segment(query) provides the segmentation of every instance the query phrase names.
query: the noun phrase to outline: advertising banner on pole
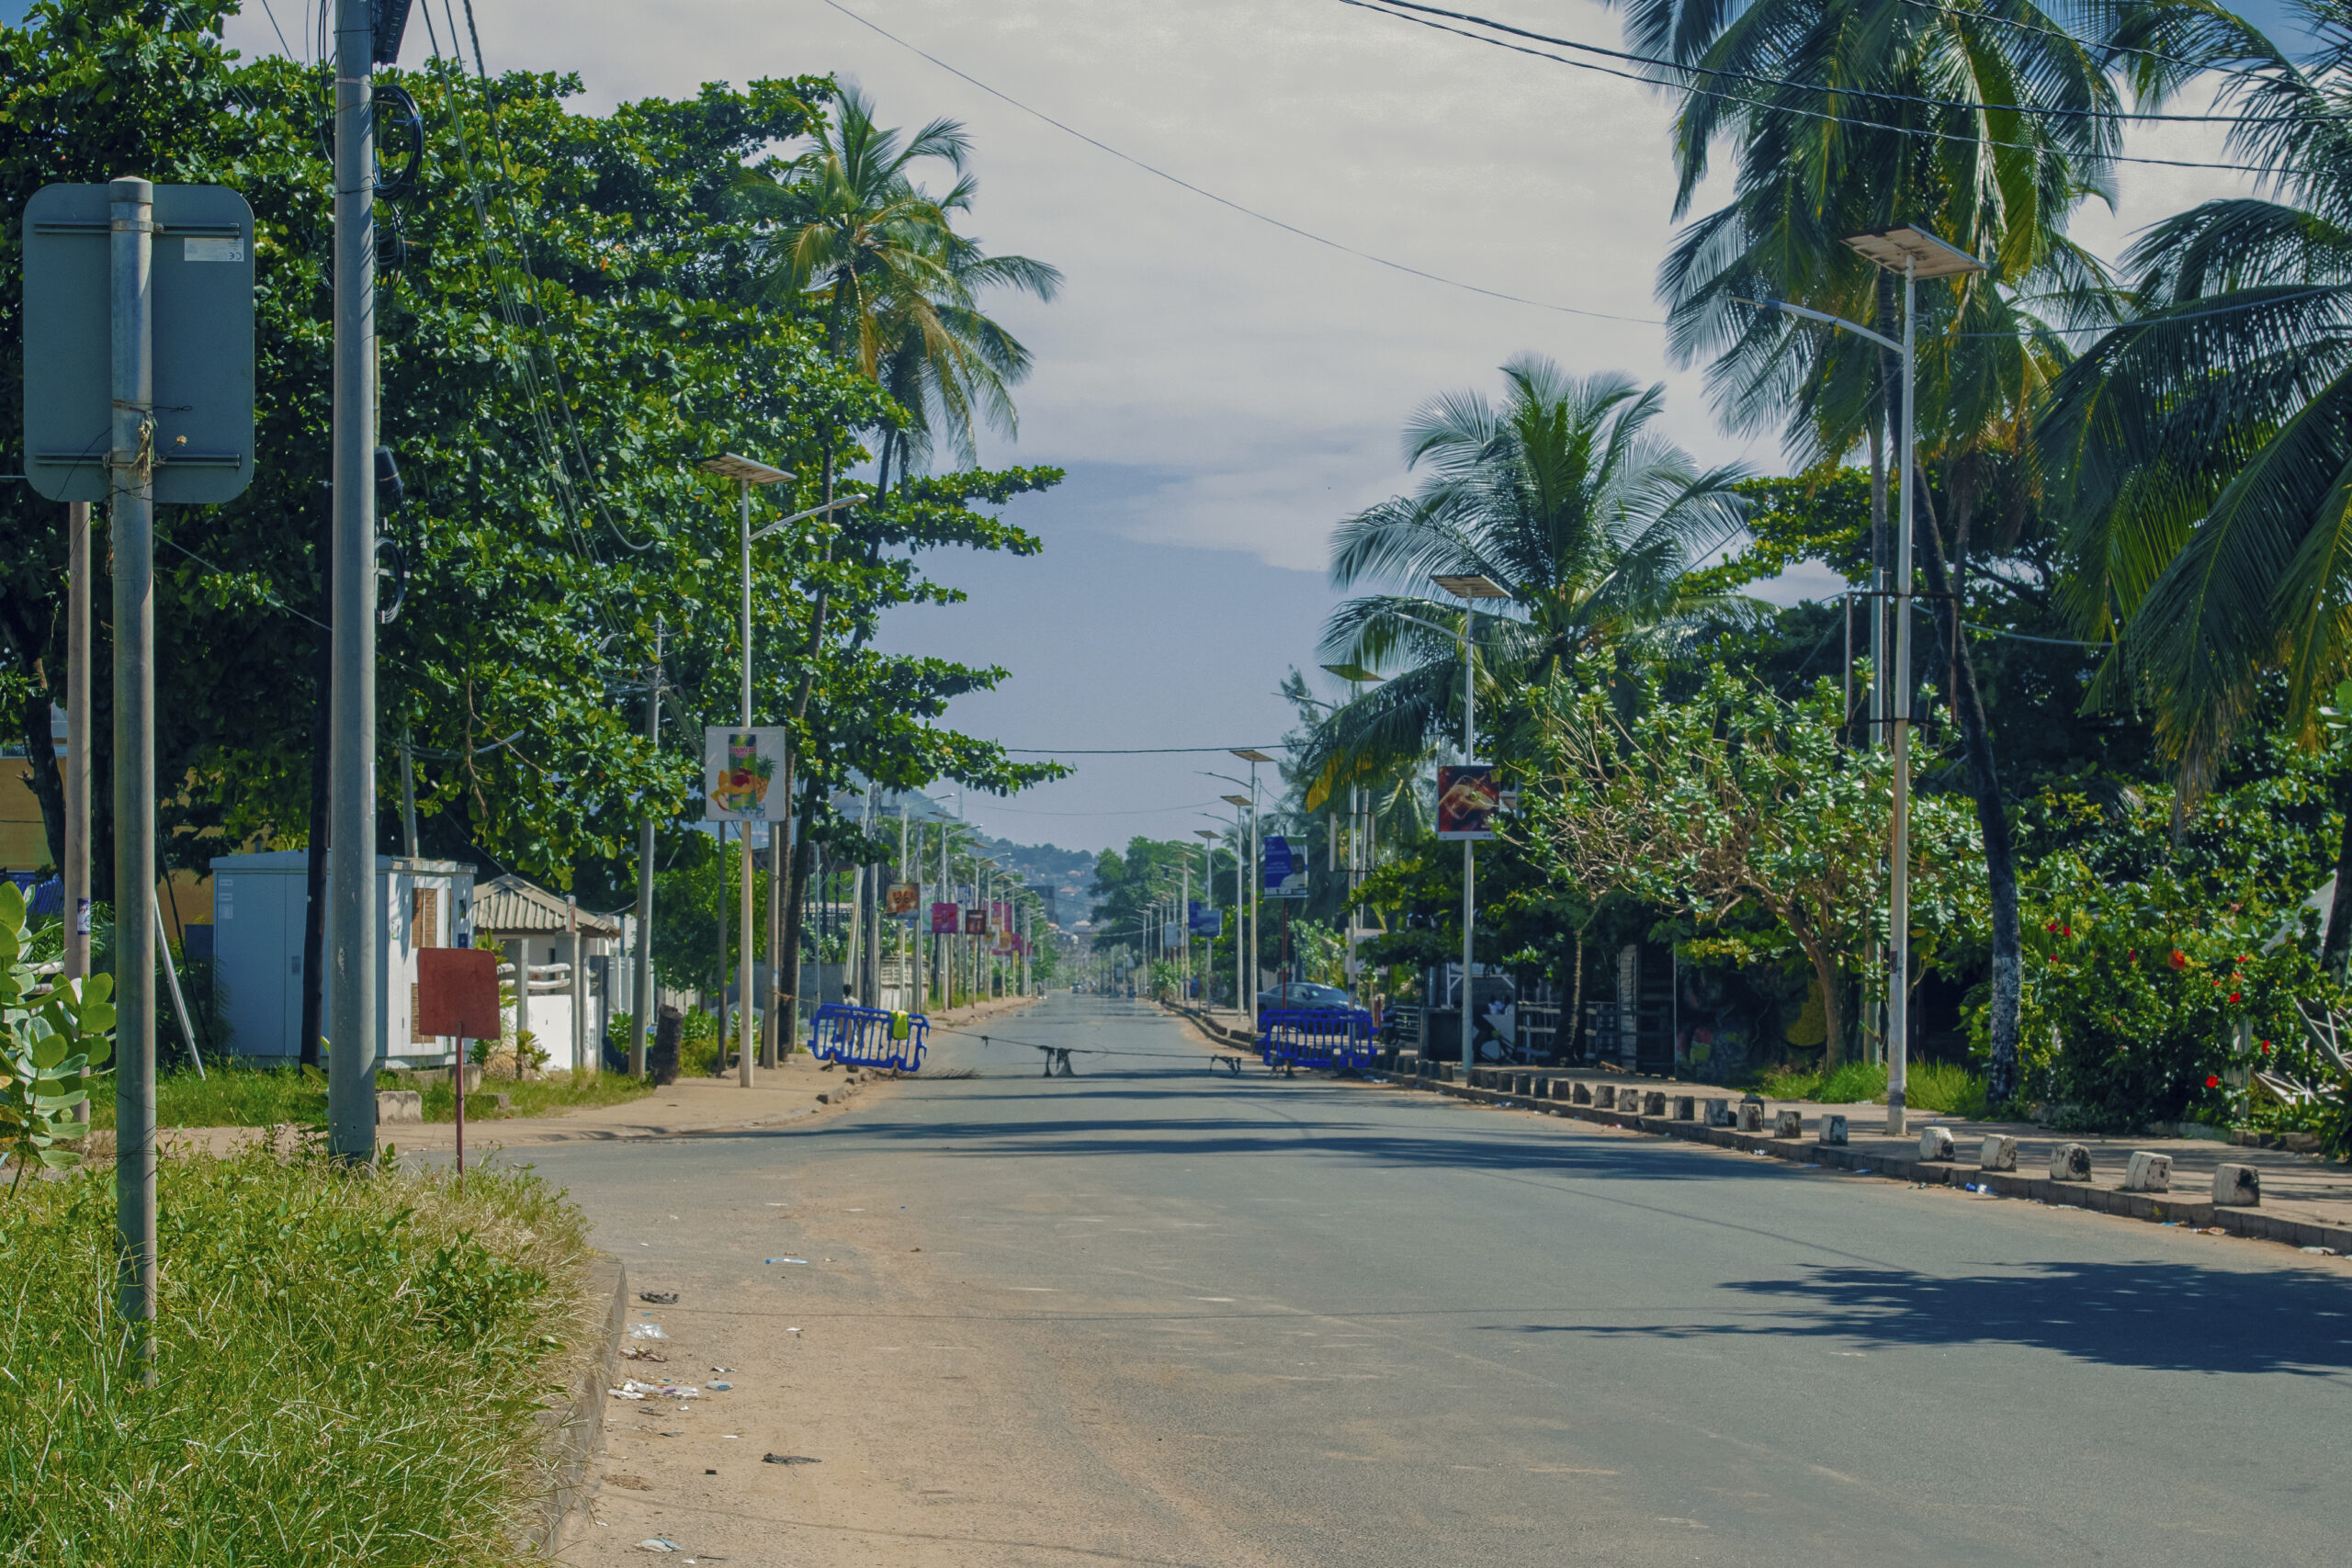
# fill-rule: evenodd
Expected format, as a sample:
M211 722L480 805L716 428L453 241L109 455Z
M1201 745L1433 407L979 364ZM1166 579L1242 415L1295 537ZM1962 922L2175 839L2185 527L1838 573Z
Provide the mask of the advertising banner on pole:
M765 822L769 817L767 795L784 758L788 732L785 727L743 728L723 726L706 726L705 788L707 821Z
M1447 840L1486 840L1496 837L1489 819L1501 808L1499 784L1492 764L1471 764L1439 767L1438 775L1437 838Z
M1190 900L1188 915L1190 929L1193 935L1213 938L1223 934L1225 911L1220 908L1204 908L1200 900Z
M934 935L957 935L960 929L959 907L955 902L932 902L930 931Z
M1007 932L1011 927L1011 905L1003 901L993 901L989 905L989 926L992 932Z
M989 922L987 910L978 908L973 908L964 910L964 934L970 936L984 936L989 934Z
M907 917L914 914L920 901L921 886L913 882L891 883L887 891L887 912L893 917Z
M1309 856L1303 847L1295 851L1283 835L1267 835L1262 841L1262 892L1264 897L1281 898L1303 898L1308 896L1307 876Z

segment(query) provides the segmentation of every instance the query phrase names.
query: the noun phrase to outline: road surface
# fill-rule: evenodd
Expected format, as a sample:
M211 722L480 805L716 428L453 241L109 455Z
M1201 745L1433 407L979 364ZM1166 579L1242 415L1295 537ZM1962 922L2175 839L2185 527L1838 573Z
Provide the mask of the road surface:
M1380 1087L1209 1072L1198 1036L1142 1004L1064 994L988 1026L1000 1042L936 1038L932 1065L981 1075L885 1085L809 1130L537 1149L522 1156L573 1192L639 1289L680 1292L679 1304L632 1308L668 1335L632 1373L735 1384L689 1400L616 1401L597 1520L565 1555L575 1565L648 1561L640 1540L665 1539L698 1561L752 1563L1312 1565L1316 1568L1791 1563L2342 1564L2347 1553L2352 1280L2346 1265L2276 1246L1859 1177ZM1002 1039L1080 1047L1076 1077L1040 1077L1037 1052Z

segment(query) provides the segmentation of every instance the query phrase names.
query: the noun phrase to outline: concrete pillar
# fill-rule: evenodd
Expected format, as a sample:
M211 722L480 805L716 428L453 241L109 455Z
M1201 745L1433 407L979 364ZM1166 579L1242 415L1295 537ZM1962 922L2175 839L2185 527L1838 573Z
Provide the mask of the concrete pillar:
M2128 1157L2123 1190L2127 1191L2148 1192L2165 1192L2169 1190L2172 1160L2170 1156L2146 1151L2132 1151Z
M2050 1159L2049 1174L2052 1180L2079 1183L2089 1182L2092 1175L2091 1158L2087 1147L2076 1142L2058 1145L2052 1151Z
M1988 1134L1983 1139L1979 1153L1979 1168L1987 1171L2015 1171L2017 1163L2018 1141L2014 1136L2003 1134Z
M1840 1114L1831 1114L1825 1117L1822 1131L1821 1142L1826 1145L1844 1146L1849 1144L1849 1128L1847 1116Z
M1928 1161L1949 1161L1955 1158L1955 1145L1950 1130L1944 1126L1932 1124L1922 1129L1918 1138L1919 1159Z
M2212 1201L2217 1205L2253 1207L2259 1205L2261 1201L2258 1171L2255 1168L2241 1164L2222 1163L2216 1168L2212 1184Z
M1802 1139L1803 1134L1803 1120L1801 1111L1793 1110L1780 1110L1775 1116L1774 1137L1785 1140Z

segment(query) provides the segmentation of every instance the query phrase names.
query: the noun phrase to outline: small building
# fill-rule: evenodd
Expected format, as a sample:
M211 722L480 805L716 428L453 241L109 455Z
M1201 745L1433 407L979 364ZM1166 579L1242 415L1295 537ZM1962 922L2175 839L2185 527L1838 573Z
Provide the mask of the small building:
M505 875L480 884L475 897L476 931L497 939L508 960L500 974L514 998L505 1010L515 1032L529 1031L552 1066L591 1073L599 1071L609 1021L615 1012L631 1012L636 926L634 916L602 916L519 876Z
M299 850L219 856L211 860L215 1012L227 1030L229 1052L266 1063L289 1061L300 1055L309 854ZM446 1063L449 1056L444 1043L414 1033L417 952L422 948L472 945L473 867L459 863L379 855L375 857L378 919L377 961L380 985L374 1011L378 1065L405 1067ZM332 1016L333 969L329 965L321 1022ZM325 942L331 953L334 940L331 904Z

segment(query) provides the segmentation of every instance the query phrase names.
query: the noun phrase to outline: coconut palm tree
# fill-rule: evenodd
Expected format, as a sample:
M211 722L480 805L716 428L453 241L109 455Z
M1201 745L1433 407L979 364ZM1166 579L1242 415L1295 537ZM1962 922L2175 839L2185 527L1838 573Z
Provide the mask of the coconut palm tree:
M1920 288L1919 438L1946 479L1951 548L1922 476L1921 551L1986 853L1992 912L1991 1089L2004 1098L2015 1085L2022 958L2014 850L1974 665L1960 628L1971 531L1981 501L2011 519L2022 515L2030 475L2030 409L2067 357L2060 330L2110 308L2111 291L2098 262L2065 238L2067 217L2086 196L2109 197L2120 130L2106 52L2028 0L1946 5L1915 0L1626 0L1629 36L1642 52L1673 62L1654 73L1684 94L1676 126L1677 218L1687 212L1720 139L1736 145L1733 197L1685 229L1660 271L1674 351L1685 361L1705 359L1719 410L1735 428L1776 428L1804 466L1867 449L1872 476L1873 557L1883 580L1894 555L1886 519L1894 357L1869 343L1759 306L1781 299L1896 333L1894 281L1842 243L1852 232L1918 223L1988 263L1987 277Z
M1745 471L1733 466L1702 470L1687 454L1649 432L1663 407L1663 389L1613 373L1574 378L1549 359L1527 355L1503 367L1508 390L1499 405L1472 390L1441 394L1417 412L1404 433L1407 465L1428 470L1418 489L1344 521L1333 534L1331 578L1342 590L1385 581L1400 590L1351 598L1331 615L1322 642L1327 655L1375 668L1403 660L1406 668L1338 712L1316 732L1304 761L1307 775L1374 779L1420 758L1458 731L1462 670L1456 637L1437 627L1463 624L1462 608L1421 591L1434 575L1486 575L1511 595L1507 612L1476 617L1478 674L1499 698L1547 679L1590 679L1667 651L1704 616L1743 607L1745 602L1691 593L1684 574L1739 534L1744 502L1732 488Z
M1018 424L1009 389L1027 375L1032 356L1015 336L979 310L981 295L1007 287L1048 301L1058 292L1062 275L1049 265L1018 255L991 256L954 224L972 209L978 183L967 170L970 139L957 121L936 118L910 134L876 124L871 100L854 86L842 91L836 114L812 132L814 146L781 167L747 174L744 188L755 209L785 218L768 250L770 265L760 284L772 298L794 301L820 317L831 346L893 392L909 422L884 433L877 489L910 473L943 438L961 455L972 454L976 418L1011 434ZM916 167L930 161L944 164L956 177L945 193L933 195L916 181Z
M2182 75L2176 62L2226 67L2222 97L2243 116L2228 135L2232 152L2266 173L2259 197L2210 201L2152 227L2126 257L2142 312L2096 343L2055 384L2039 434L2041 459L2073 562L2070 604L2082 634L2119 645L2108 676L2144 701L2179 769L2184 802L2209 784L2267 681L2285 678L2289 723L2315 737L2322 705L2352 667L2352 3L2299 0L2291 16L2314 43L2299 57L2218 7L2158 2L2132 8L2120 41L2143 46L2140 87L2158 102ZM2352 948L2352 812L2348 812L2325 951L2339 966Z

